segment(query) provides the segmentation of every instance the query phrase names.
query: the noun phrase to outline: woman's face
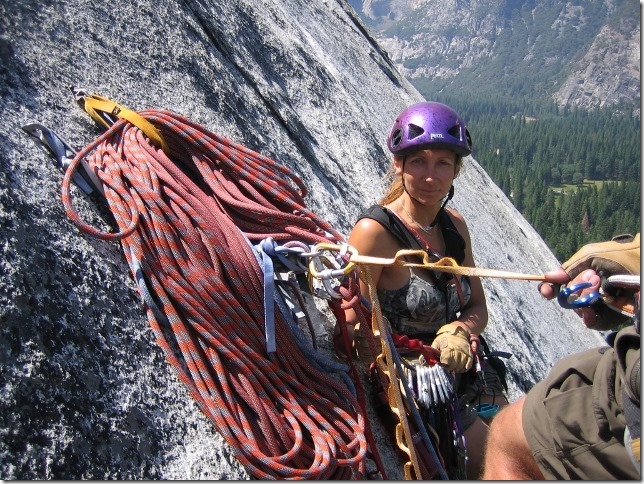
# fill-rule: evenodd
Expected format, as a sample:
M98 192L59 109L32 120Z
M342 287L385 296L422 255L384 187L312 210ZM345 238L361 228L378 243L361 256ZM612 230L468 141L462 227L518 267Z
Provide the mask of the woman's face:
M403 176L403 182L408 192L416 199L424 204L430 205L439 202L447 195L457 172L456 168L457 156L453 151L441 149L426 149L413 152L405 157L403 166L403 158L398 157L393 161L397 174Z

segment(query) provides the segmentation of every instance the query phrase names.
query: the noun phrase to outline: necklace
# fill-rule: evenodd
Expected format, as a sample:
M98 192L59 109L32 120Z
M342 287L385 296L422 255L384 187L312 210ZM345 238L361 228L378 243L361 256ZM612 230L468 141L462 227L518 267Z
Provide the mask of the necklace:
M431 231L435 228L436 224L437 223L433 222L427 226L423 226L417 222L407 210L404 205L405 204L401 204L402 209L404 212L415 225L421 230L426 233L431 233Z

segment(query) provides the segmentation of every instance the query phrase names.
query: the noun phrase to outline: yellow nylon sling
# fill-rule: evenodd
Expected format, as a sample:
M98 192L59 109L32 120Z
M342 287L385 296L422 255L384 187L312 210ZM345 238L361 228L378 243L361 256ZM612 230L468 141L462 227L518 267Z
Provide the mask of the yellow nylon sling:
M170 154L166 142L159 131L152 123L136 112L121 105L116 102L104 97L95 94L85 95L83 108L96 122L108 129L112 126L99 113L99 111L127 120L142 131L150 140L155 146L160 147L166 154Z

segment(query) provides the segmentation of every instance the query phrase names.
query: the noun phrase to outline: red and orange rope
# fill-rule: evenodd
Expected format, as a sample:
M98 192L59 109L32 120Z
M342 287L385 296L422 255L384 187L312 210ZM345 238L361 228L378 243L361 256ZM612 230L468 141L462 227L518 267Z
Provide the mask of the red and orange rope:
M167 144L167 153L151 145L140 129L121 119L75 157L63 180L62 198L67 215L84 233L106 240L119 240L135 278L148 291L146 309L149 323L174 370L250 474L259 479L347 479L364 477L367 448L364 414L355 395L341 382L311 363L294 342L282 313L275 311L276 352L266 353L263 305L263 275L249 241L255 242L270 237L276 240L299 240L311 244L320 242L341 243L342 236L304 206L305 187L289 170L270 159L208 131L186 119L166 111L148 110L138 113L156 127ZM75 169L84 157L103 184L105 195L120 232L104 233L82 221L72 206L70 184Z

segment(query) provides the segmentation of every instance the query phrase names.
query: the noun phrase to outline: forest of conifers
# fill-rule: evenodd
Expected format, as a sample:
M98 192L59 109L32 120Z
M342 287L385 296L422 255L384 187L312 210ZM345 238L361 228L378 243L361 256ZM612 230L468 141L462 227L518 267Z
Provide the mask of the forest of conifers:
M585 243L610 239L617 234L628 233L640 232L641 168L640 118L632 117L625 106L593 111L559 111L553 104L537 108L517 105L502 99L467 99L461 98L441 100L458 109L472 134L475 158L542 237L560 261L564 261Z

